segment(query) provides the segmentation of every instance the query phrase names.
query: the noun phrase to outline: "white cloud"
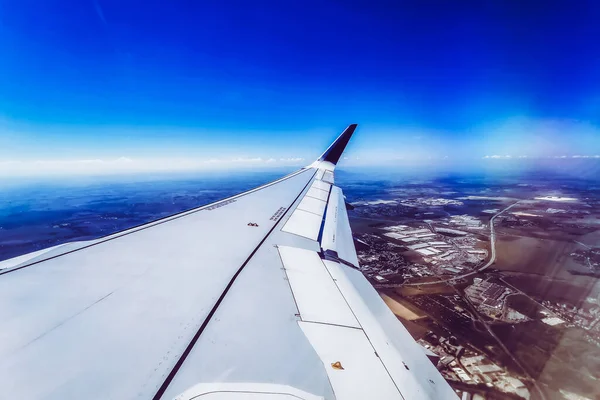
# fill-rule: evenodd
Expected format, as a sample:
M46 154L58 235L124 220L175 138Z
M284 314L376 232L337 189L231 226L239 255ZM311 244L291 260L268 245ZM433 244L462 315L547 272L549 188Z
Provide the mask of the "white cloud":
M77 175L81 176L88 175L97 175L120 174L150 172L174 172L236 168L251 168L257 166L302 165L303 158L270 158L254 157L226 159L164 158L131 159L126 156L114 159L90 159L68 160L14 160L0 161L0 177L4 178L17 177L23 177Z
M236 158L232 160L231 161L231 162L238 163L254 163L261 162L264 160L260 157L255 157L257 158Z
M546 158L555 159L569 159L567 158L576 159L596 159L600 158L600 155L574 155L570 156L564 155L558 155L542 157L531 157L527 155L521 155L513 157L509 155L487 155L482 158L485 159L509 159L514 158L523 159L527 158L536 159L542 159Z
M280 158L279 161L284 162L300 162L305 160L304 158L296 157L297 158L292 157L290 158Z

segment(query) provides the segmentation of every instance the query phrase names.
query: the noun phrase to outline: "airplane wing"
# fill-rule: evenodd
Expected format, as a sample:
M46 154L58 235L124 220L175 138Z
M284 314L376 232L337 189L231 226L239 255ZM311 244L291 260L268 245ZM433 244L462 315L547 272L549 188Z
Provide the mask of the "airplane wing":
M360 272L342 190L334 184L334 168L357 125L350 125L315 163L296 172L248 192L99 239L68 244L8 260L0 264L0 380L1 397L24 399L258 399L434 399L457 398L454 392Z

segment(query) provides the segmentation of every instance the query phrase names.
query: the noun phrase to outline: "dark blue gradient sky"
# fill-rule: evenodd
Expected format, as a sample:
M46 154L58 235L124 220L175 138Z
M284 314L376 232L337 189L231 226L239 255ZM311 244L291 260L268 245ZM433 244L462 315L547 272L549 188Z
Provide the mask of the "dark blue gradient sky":
M348 156L373 161L401 158L483 157L487 155L535 156L592 155L600 153L600 3L596 1L302 1L219 1L33 0L0 1L0 160L148 158L156 157L297 159L315 157L344 126L357 121L361 128Z

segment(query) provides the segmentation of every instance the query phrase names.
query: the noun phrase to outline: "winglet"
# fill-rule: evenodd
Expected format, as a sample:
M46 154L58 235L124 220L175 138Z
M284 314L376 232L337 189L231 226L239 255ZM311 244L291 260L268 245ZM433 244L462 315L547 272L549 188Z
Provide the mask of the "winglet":
M345 148L353 134L358 124L351 124L341 134L329 147L322 155L317 161L328 162L333 163L331 164L336 165L340 158Z

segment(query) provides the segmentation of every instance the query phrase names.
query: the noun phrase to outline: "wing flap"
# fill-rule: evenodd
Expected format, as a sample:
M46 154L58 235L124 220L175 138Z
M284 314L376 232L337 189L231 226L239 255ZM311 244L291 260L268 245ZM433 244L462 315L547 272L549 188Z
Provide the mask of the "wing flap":
M317 324L308 322L299 322L300 327L321 359L337 398L342 399L368 399L372 398L385 399L402 399L401 395L362 330L332 325Z
M313 240L317 240L322 220L322 216L311 212L298 209L296 209L282 229L282 231L290 233Z
M278 249L300 314L300 318L304 321L338 325L356 328L361 328L322 262L318 253L304 249L286 246L279 246Z
M312 188L319 189L324 191L329 192L330 188L331 188L331 184L318 180L322 178L322 175L321 178L317 177L317 180L314 181L311 187Z
M318 199L311 197L307 194L302 200L298 206L297 209L309 212L321 216L323 216L325 209L326 205L327 205L326 201Z
M362 327L370 342L389 372L392 379L405 397L410 398L448 399L456 397L454 392L422 351L410 334L387 307L375 290L359 271L336 262L325 260L324 263L354 314Z
M348 217L345 207L344 197L342 191L337 187L333 185L327 208L327 216L324 225L321 246L324 251L330 250L334 252L338 258L345 261L356 267L359 265L350 228Z
M318 199L323 201L327 201L329 195L329 191L320 189L317 188L313 185L309 190L305 196L310 197Z

